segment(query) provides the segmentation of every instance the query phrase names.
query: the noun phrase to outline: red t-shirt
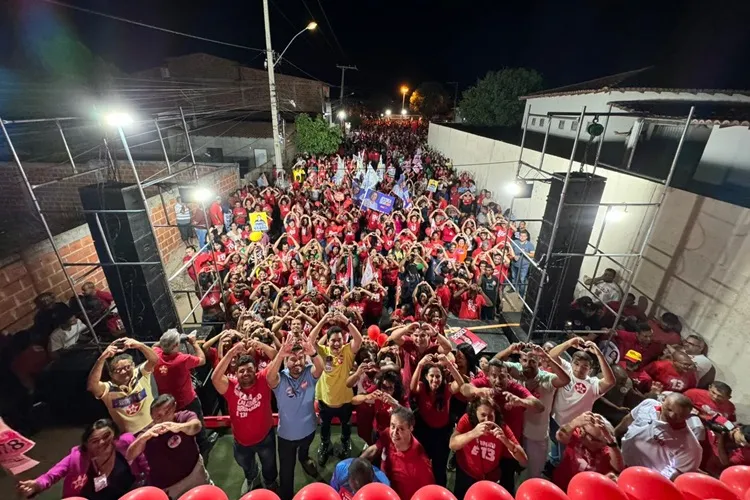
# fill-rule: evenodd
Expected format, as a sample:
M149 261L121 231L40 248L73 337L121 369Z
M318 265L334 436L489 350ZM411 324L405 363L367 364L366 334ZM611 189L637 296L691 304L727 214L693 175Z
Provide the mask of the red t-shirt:
M611 465L611 449L607 446L597 451L592 451L587 448L585 448L581 440L581 432L580 428L576 428L573 432L570 441L565 448L564 454L560 464L554 471L553 478L553 482L564 491L567 490L568 485L573 476L579 472L592 471L597 472L603 475L617 472Z
M227 400L231 422L232 432L235 440L242 446L252 446L261 442L266 436L273 425L271 402L271 390L267 380L267 370L262 370L256 374L256 382L248 388L242 390L236 378L229 376L229 386L223 396Z
M692 402L695 409L710 418L718 415L731 422L736 422L736 414L735 405L730 401L726 401L720 404L716 403L710 396L710 392L704 389L692 388L684 392L684 395L688 397Z
M459 313L459 319L472 320L478 319L480 308L485 305L484 297L480 294L477 294L472 300L469 296L469 292L464 292L461 297L462 300Z
M643 369L653 380L661 383L666 391L683 392L697 386L697 380L695 372L678 373L671 361L665 360L652 362Z
M641 353L643 366L657 360L664 350L664 346L657 342L652 341L649 345L644 345L638 341L636 333L622 330L618 330L615 339L614 339L620 353L620 359L624 359L626 353L631 350Z
M453 241L453 240L457 234L453 226L449 224L447 224L443 227L441 236L444 243L445 242L449 242Z
M401 500L410 500L419 489L435 482L431 462L421 444L412 436L412 441L408 449L402 453L392 443L389 432L384 432L379 438L376 444L381 460L381 469L390 480L392 489L398 494Z
M494 399L501 412L504 422L512 431L514 436L523 436L523 428L525 409L524 407L519 407L505 408L505 399L502 393L504 391L514 395L522 399L525 399L531 396L531 392L518 382L510 381L502 391L496 389ZM478 388L488 387L492 387L490 380L486 377L479 377L472 380L471 384Z
M190 355L179 352L165 354L160 347L154 347L153 350L159 357L159 362L157 363L153 372L158 388L160 394L171 394L175 399L177 405L177 409L182 409L196 398L196 393L193 387L190 374L190 370L200 365L200 359L198 356Z
M442 408L437 409L436 395L425 388L424 384L420 380L415 394L419 410L420 417L430 428L439 429L448 425L450 416L449 405L452 394L450 391L450 384L446 383L443 389Z
M700 468L717 478L726 467L722 465L718 457L718 436L712 430L707 430L706 434L707 436L706 442L703 446L704 448L703 461ZM746 466L750 465L750 447L737 448L732 447L727 450L729 462L729 466L742 465ZM728 438L727 442L733 441Z
M233 212L233 221L239 225L245 225L247 221L247 209L240 207L235 207L232 212Z
M501 477L501 470L499 466L500 459L508 453L503 443L491 434L486 434L470 442L458 451L456 458L458 464L465 473L475 480L499 481ZM459 420L456 427L456 432L463 434L473 430L468 414L464 414ZM517 440L511 429L505 423L499 426L510 441L517 444Z
M657 342L666 345L672 345L681 344L682 340L680 333L670 331L668 332L663 330L658 322L653 320L649 320L648 323L651 328L653 332L652 342Z
M410 337L405 337L401 346L400 350L402 357L402 366L406 367L407 362L412 369L415 368L421 358L428 354L438 354L439 346L435 344L432 344L427 347L424 352L420 354L418 348L414 342Z

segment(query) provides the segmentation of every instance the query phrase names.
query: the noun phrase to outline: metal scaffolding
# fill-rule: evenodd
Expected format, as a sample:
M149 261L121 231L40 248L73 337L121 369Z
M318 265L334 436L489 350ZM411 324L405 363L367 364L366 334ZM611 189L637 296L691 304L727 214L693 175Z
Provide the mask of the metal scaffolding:
M507 284L517 293L523 307L531 316L528 332L529 340L535 334L542 334L545 338L555 334L578 333L574 331L552 328L546 324L541 328L534 328L541 322L539 316L540 303L547 279L548 269L555 257L568 258L597 258L593 276L594 278L604 258L621 268L627 279L622 290L623 296L617 311L606 304L602 305L616 316L613 324L617 325L622 315L627 296L630 292L673 177L680 154L683 148L694 112L693 106L685 119L650 118L642 113L613 112L610 104L607 112L591 112L585 106L578 112L550 112L543 114L532 113L531 105L525 118L515 177L515 182L549 182L554 174L543 169L553 117L576 117L578 125L568 163L549 241L550 253L539 259L533 258L514 245L514 250L521 253L541 274L534 304L529 304L510 279ZM566 194L569 184L586 117L606 117L599 139L591 174L595 174L598 167L618 172L661 184L661 189L656 201L648 203L640 202L597 203L593 204L566 203ZM665 180L654 178L630 171L635 149L641 134L635 135L635 141L630 149L625 168L620 168L600 162L602 148L611 116L639 118L647 122L682 126L682 131ZM605 208L605 214L594 243L586 244L593 251L580 253L552 252L564 207L587 207ZM609 213L615 207L646 207L652 209L652 214L647 223L640 242L635 242L636 252L606 253L600 248ZM529 164L523 160L530 117L539 117L547 120L545 133L538 165ZM578 278L577 282L586 288L590 294L593 285L587 285ZM512 194L509 211L512 215L516 195ZM586 334L592 333L605 334L610 330L591 331L585 330ZM631 264L621 262L618 258L630 258ZM580 166L583 170L587 158L585 154ZM536 174L531 176L528 171L521 175L523 167ZM505 247L508 243L510 231L506 231ZM503 299L504 287L500 287L500 301Z
M0 126L10 154L43 227L45 233L80 311L83 321L88 328L96 345L101 343L95 327L109 315L116 305L114 303L105 314L93 321L86 311L75 286L80 285L92 274L103 267L115 267L118 271L121 266L160 266L160 273L166 281L170 296L170 303L181 330L191 327L223 325L223 322L207 322L198 320L196 312L202 300L211 293L219 292L227 314L228 306L221 277L218 273L206 291L200 290L200 297L196 290L174 290L171 283L194 263L201 252L209 251L216 263L216 254L209 238L171 277L166 274L166 258L158 244L156 228L178 228L176 219L172 222L163 196L161 184L185 172L192 171L192 180L186 184L193 187L201 181L200 167L210 167L217 171L223 168L215 165L200 164L196 161L184 112L180 107L174 115L161 117L141 123L153 123L167 166L146 179L142 179L133 158L128 139L122 126L114 126L123 148L128 165L132 171L140 198L146 208L135 210L81 210L80 214L94 214L97 229L101 235L105 250L110 262L71 262L64 259L51 228L46 214L63 211L57 210L44 210L37 195L36 190L72 179L110 169L116 173L117 167L106 134L102 134L102 144L106 153L107 165L84 171L77 167L66 136L64 124L87 121L73 116L44 119L14 120L0 120ZM53 123L60 135L72 173L57 179L39 184L32 184L8 130L7 125ZM149 229L157 244L158 260L143 262L116 262L100 216L107 214L145 212L149 222ZM162 131L174 127L182 128L183 132L173 136L184 135L188 155L171 163ZM159 195L167 224L154 224L145 189L155 185L159 190ZM185 294L191 311L181 319L177 309L175 294ZM211 226L205 200L200 200L207 231ZM74 277L69 270L82 267L90 268L78 277ZM179 162L190 157L190 166L182 169L177 168ZM164 128L159 127L159 121L179 122ZM193 306L193 294L198 298L198 303ZM206 113L194 113L187 116L198 116ZM143 134L132 134L131 138Z

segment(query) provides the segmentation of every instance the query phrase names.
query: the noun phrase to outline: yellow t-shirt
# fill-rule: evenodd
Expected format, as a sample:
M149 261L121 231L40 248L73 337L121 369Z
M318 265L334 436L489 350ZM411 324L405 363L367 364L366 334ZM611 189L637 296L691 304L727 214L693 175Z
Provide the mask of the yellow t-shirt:
M150 406L154 399L154 390L152 383L151 372L145 371L145 362L134 369L135 373L131 380L129 386L118 386L109 381L105 383L106 388L101 398L108 410L112 419L121 431L134 434L142 430L151 423Z
M345 344L341 349L338 356L334 356L328 346L318 346L318 352L324 362L324 371L316 386L316 399L323 401L327 406L338 407L351 402L353 395L353 389L346 386L346 381L354 364L354 355L350 344Z

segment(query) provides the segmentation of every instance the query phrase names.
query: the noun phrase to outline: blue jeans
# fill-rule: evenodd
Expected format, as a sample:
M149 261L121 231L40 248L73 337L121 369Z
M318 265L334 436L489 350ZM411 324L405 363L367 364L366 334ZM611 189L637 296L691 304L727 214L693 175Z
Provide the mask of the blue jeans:
M234 441L234 457L237 463L243 470L250 488L257 476L256 453L260 459L263 482L266 487L276 482L278 474L276 459L276 440L275 431L273 427L262 441L252 446L244 446Z
M526 292L529 267L529 265L528 264L521 266L512 266L513 274L513 283L520 296L524 297Z
M207 229L195 227L195 229L199 244L199 250L205 245L208 231L207 230Z
M565 449L565 445L559 442L556 438L556 433L560 427L556 421L552 418L550 418L550 435L551 445L548 460L555 468L561 463Z

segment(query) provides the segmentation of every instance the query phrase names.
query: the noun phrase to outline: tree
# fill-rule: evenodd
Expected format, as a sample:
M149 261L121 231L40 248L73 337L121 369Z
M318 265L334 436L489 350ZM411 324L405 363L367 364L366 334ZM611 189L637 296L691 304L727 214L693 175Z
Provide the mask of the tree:
M298 151L314 154L331 154L338 150L341 140L341 129L337 126L331 125L318 114L314 119L307 114L299 114L295 120L296 130L296 136L295 141Z
M446 113L450 109L449 104L450 98L443 85L438 82L424 82L418 86L412 94L409 100L411 109L427 119L433 118L434 116Z
M541 89L542 83L542 77L538 72L532 69L520 68L508 68L498 71L491 71L474 86L463 92L459 106L461 115L468 124L487 126L513 126L520 123L523 116L524 102L519 100L520 97Z

